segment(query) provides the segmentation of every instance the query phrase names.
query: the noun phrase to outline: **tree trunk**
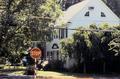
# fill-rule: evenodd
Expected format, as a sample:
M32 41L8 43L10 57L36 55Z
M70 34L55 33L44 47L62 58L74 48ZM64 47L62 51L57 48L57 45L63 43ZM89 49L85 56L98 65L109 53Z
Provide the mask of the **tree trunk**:
M103 73L107 72L106 71L106 64L104 60L103 62Z
M84 61L83 66L83 73L86 74L86 63Z

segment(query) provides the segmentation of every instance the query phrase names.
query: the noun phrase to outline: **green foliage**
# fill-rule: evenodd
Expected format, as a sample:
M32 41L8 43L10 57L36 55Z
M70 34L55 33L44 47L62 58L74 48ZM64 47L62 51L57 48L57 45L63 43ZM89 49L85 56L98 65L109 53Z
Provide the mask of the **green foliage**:
M54 23L57 18L61 13L61 10L59 4L55 1L57 0L43 0L45 1L37 0L4 0L0 0L0 4L2 4L2 7L5 7L0 10L1 15L0 16L0 56L4 56L8 57L16 55L18 56L24 51L31 45L31 41L40 41L42 42L51 40L51 35L52 31L49 27Z
M105 30L110 29L114 31L112 32L101 32L97 31L99 32L85 31L79 31L75 33L74 33L72 38L63 40L62 43L62 48L63 46L62 50L63 52L69 54L69 56L72 55L76 60L78 64L78 67L79 69L82 64L83 63L87 63L98 62L102 63L103 62L108 62L114 58L114 55L119 55L120 53L120 28L118 27L120 26L111 28L107 25L106 25L99 27L99 28L94 25L92 25L88 28L93 29L101 29ZM72 40L72 42L68 41L71 40Z
M106 23L102 23L104 24L101 24L99 28L102 29L107 29L111 27Z
M72 54L74 50L73 45L73 39L63 39L62 41L61 39L62 50L63 48L62 52L61 52L63 57L70 56L72 55L70 54Z
M120 54L120 26L118 27L117 27L115 31L114 31L112 35L113 39L110 41L108 45L110 46L110 49L109 50L114 52L116 57L117 56Z

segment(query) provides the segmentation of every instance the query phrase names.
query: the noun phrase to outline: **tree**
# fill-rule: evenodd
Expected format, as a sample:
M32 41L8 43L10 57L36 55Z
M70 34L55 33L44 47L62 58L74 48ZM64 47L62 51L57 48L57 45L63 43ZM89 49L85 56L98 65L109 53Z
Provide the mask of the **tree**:
M54 23L57 18L61 14L61 10L59 5L56 0L21 0L0 0L0 4L3 6L0 6L1 10L0 11L1 12L0 19L0 56L11 57L9 56L14 54L12 53L15 53L19 55L20 52L25 50L31 45L31 41L49 41L52 31L49 27L50 27L52 23Z
M100 30L99 29L103 30L108 29L115 30L114 32L101 32L97 31L99 32L83 31L79 31L73 34L73 37L68 40L62 41L63 44L62 45L63 49L61 50L66 51L63 53L67 53L73 55L77 62L77 67L79 68L74 71L81 71L81 69L85 69L82 71L86 72L87 70L91 72L94 71L92 72L104 73L106 72L106 68L110 69L108 70L113 70L109 67L112 67L112 63L114 63L114 58L116 62L117 58L118 60L120 59L116 57L113 55L115 52L115 55L119 55L120 50L119 46L120 48L120 40L119 42L120 37L120 33L119 29L120 29L119 27L116 27L116 29L114 27L110 28L107 24L104 25L100 27L96 27L95 25L90 25L90 29L96 29ZM72 42L69 42L69 40L72 40ZM81 65L82 67L80 70ZM116 30L117 28L119 30Z
M115 56L119 55L120 53L120 26L116 27L116 30L113 32L112 37L113 38L109 43L108 45L110 46L109 50L114 52Z
M68 38L61 40L62 50L61 54L62 52L62 57L65 58L66 58L66 56L72 57L70 56L72 55L74 51L74 48L73 41L74 43L73 39L68 39L70 38L66 39Z

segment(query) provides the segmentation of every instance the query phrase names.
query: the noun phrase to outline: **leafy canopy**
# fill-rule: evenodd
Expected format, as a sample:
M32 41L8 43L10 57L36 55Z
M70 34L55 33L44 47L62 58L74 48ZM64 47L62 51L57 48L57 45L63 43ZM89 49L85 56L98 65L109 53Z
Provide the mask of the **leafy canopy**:
M13 51L17 55L21 52L25 50L30 46L32 41L39 41L43 42L48 41L50 40L52 31L49 27L51 27L51 24L53 24L57 18L61 13L60 5L58 4L56 0L0 0L0 11L1 15L0 16L0 56L2 56L11 57L8 55L13 55Z

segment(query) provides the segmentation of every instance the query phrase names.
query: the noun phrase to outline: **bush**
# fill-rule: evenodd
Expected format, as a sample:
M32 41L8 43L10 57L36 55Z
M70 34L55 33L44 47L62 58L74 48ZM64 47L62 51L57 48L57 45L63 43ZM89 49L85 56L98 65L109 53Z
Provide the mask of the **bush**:
M59 60L52 60L54 61L49 61L49 62L44 68L43 66L43 70L47 70L56 71L63 71L63 62Z

